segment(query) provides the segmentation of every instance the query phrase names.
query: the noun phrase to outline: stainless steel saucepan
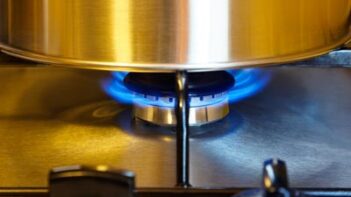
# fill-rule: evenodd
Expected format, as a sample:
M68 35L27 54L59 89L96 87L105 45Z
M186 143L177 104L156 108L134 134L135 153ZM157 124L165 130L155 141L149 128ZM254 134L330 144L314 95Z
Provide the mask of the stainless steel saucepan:
M3 52L20 57L41 62L94 69L140 71L170 71L181 70L200 71L259 66L297 61L321 55L340 47L350 39L350 20L351 0L165 0L102 0L98 1L80 0L0 0L0 46Z

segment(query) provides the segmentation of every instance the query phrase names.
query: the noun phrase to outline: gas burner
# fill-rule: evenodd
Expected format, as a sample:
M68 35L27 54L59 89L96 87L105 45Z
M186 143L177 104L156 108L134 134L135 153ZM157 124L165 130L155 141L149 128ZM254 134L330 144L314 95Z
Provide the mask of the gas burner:
M174 85L176 80L174 74L166 74L154 73L150 74L140 73L129 73L124 79L124 84L129 90L133 91L136 96L133 103L134 116L139 119L158 125L167 126L176 125L176 120L174 107L176 102L175 89ZM227 116L229 112L228 91L230 89L234 86L235 82L234 78L228 72L222 71L217 72L197 73L189 73L189 102L190 106L189 121L189 125L194 126L202 125L220 120Z
M269 83L271 76L270 71L266 69L242 69L240 70L232 70L215 72L199 73L189 73L190 113L189 122L191 126L201 125L219 120L225 117L229 112L228 104L241 101L260 92ZM119 103L133 105L134 117L157 125L170 126L175 124L174 108L175 104L175 78L174 74L138 73L112 72L113 77L103 81L102 85L107 94Z

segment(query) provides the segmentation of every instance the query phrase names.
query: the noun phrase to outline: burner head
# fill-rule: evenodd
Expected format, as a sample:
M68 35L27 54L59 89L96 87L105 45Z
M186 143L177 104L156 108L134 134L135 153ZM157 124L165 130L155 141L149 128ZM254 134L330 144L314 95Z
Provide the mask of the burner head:
M130 73L124 78L124 83L126 87L134 92L140 99L135 99L133 103L134 111L134 116L139 119L158 125L167 126L176 125L175 110L176 95L175 92L175 75L170 73L169 74L153 73ZM201 125L219 120L223 118L229 113L229 109L227 91L233 87L235 83L235 81L232 75L225 71L216 71L218 72L195 73L189 73L189 88L188 86L190 110L189 115L189 124L192 126Z
M219 72L195 73L189 73L188 80L189 84L190 120L190 125L200 125L219 120L224 117L229 113L229 108L228 103L236 103L255 95L262 91L271 79L271 74L269 70L265 69L244 69L240 70L230 70ZM105 92L117 102L134 106L134 116L139 119L159 125L173 125L176 123L174 114L175 100L175 74L138 73L112 72L111 78L108 78L102 81L102 86Z

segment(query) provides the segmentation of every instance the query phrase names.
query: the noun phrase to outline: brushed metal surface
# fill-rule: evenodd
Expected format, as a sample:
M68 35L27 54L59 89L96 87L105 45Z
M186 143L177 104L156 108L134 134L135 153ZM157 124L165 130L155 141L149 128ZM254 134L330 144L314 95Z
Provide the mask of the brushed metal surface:
M308 58L326 53L344 44L350 37L350 20L351 0L243 0L106 0L98 1L76 0L0 0L0 44L3 51L12 55L37 61L97 69L148 71L152 70L167 71L184 69L195 70L213 70L231 67L260 66L267 64L281 63Z
M0 69L0 82L1 86L0 97L0 187L45 187L47 183L47 174L49 169L56 166L79 164L95 165L104 164L123 169L135 171L137 187L173 187L175 183L175 143L171 129L147 125L132 121L130 108L111 101L100 88L99 80L110 75L106 72L46 67L23 68L17 67L13 68L7 67ZM351 187L351 124L350 120L351 104L351 71L346 69L330 69L274 68L274 77L270 85L260 94L255 97L231 106L231 112L225 120L213 125L197 128L202 131L191 136L191 182L193 186L217 188L230 187L256 187L260 185L263 160L268 158L279 157L287 162L291 186L296 187Z
M309 67L328 68L342 68L342 67L346 68L350 68L351 66L351 49L346 49L342 50L338 50L319 57L314 58L303 61L296 62L287 64L283 64L283 66L305 67Z

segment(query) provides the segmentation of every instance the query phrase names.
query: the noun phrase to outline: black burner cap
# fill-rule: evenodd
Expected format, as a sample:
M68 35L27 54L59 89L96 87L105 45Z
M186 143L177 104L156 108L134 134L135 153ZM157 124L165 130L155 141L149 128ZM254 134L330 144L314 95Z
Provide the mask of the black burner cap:
M125 77L124 82L127 88L137 93L155 96L175 96L175 73L130 73ZM225 71L216 71L214 72L204 72L188 73L189 87L189 96L195 97L211 95L221 93L226 91L235 85L235 80L232 75Z

